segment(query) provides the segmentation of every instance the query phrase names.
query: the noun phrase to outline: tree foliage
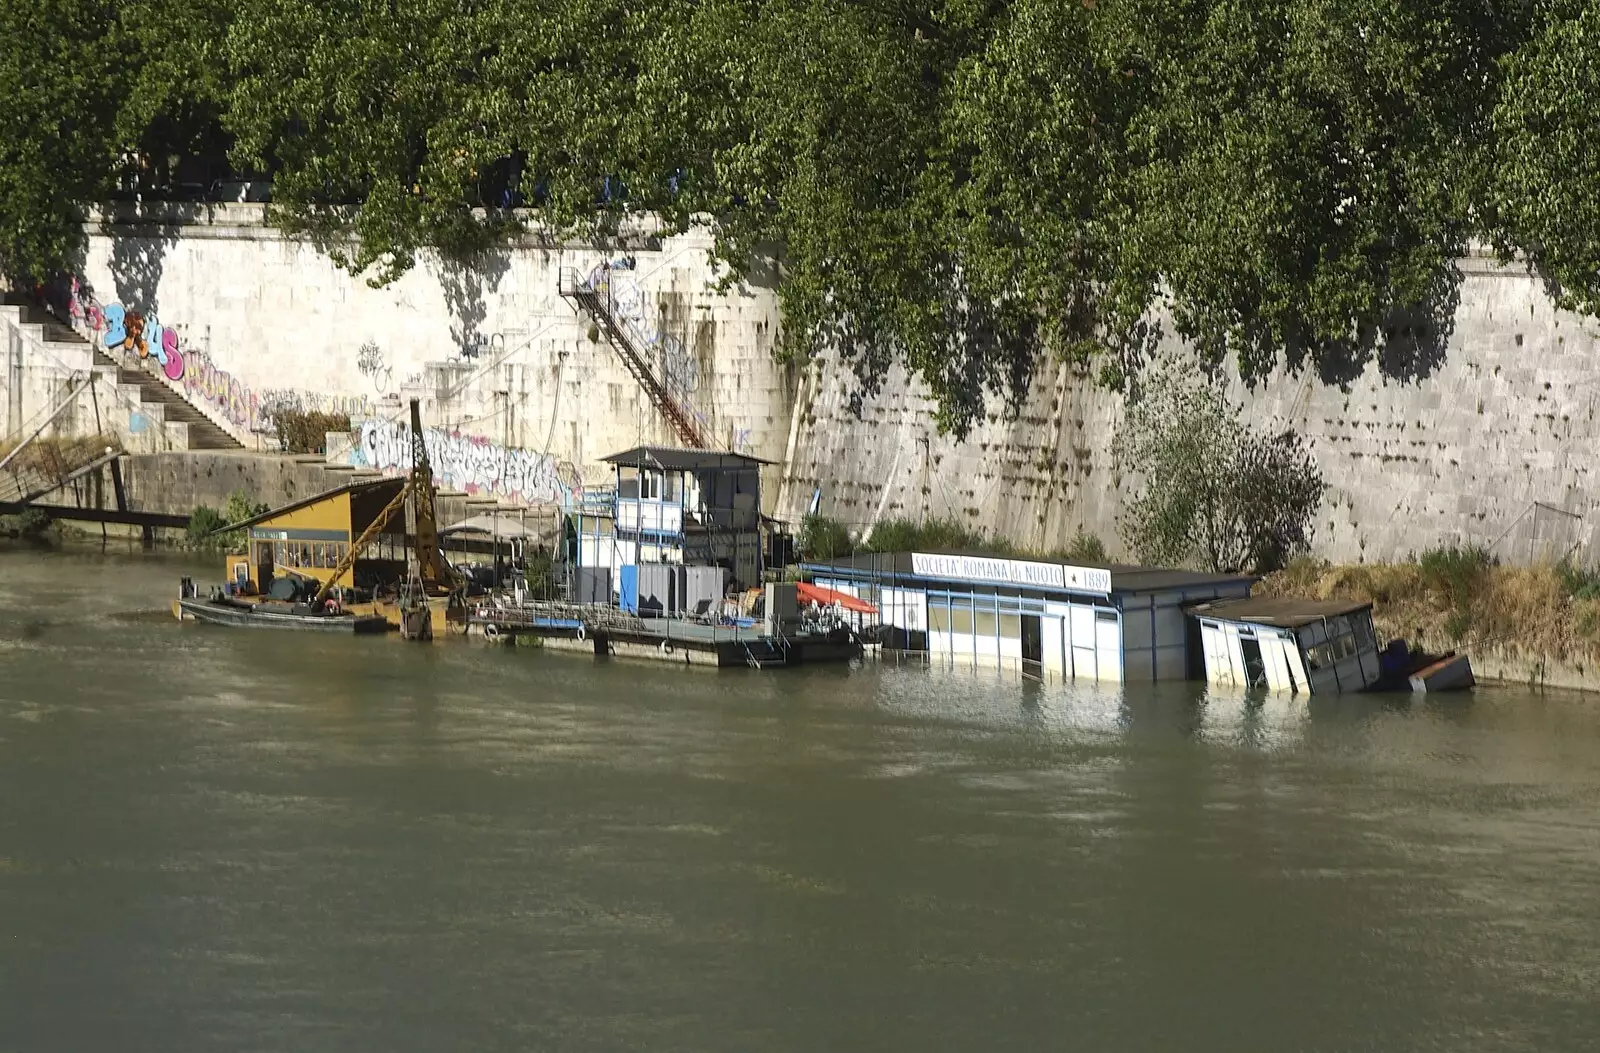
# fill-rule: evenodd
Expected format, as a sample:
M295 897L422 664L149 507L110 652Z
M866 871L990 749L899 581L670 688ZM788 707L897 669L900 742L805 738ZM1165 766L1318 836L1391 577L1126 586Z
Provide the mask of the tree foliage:
M604 238L646 213L669 232L709 221L729 280L776 272L788 354L837 351L871 388L896 363L921 376L939 402L939 424L960 434L996 395L1018 395L1045 352L1120 384L1141 368L1163 318L1211 364L1232 362L1249 381L1285 363L1345 382L1376 358L1389 372L1420 373L1436 362L1456 307L1457 257L1477 238L1529 259L1570 307L1600 311L1600 72L1597 0L1077 0L350 0L39 0L0 9L0 269L12 276L45 274L71 260L85 210L123 176L188 152L230 150L234 165L272 174L276 222L314 239L341 264L381 285L413 267L424 246L466 260L535 225L553 236Z
M1150 373L1130 405L1114 446L1120 469L1138 479L1138 491L1126 502L1121 526L1125 542L1144 563L1160 566L1198 566L1214 572L1268 572L1285 566L1291 557L1307 550L1326 486L1300 435L1290 430L1264 435L1239 419L1237 408L1211 383L1191 381L1167 370Z

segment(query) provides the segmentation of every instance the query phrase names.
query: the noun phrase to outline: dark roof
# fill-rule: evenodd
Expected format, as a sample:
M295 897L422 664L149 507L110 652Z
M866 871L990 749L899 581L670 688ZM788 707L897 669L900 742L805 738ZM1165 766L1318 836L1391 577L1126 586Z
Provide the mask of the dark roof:
M405 477L386 477L360 482L350 483L321 492L295 502L284 505L248 519L219 528L216 533L228 532L253 526L345 493L353 494L391 486L397 491L406 483Z
M672 471L719 469L742 469L775 463L763 459L728 451L652 446L645 445L605 457L601 461L627 466L642 466Z
M1240 574L1220 574L1114 564L1091 563L1074 565L1110 571L1112 593L1134 593L1159 592L1228 584L1254 583L1255 576ZM808 567L827 567L907 578L921 577L914 573L911 552L890 553L860 553L824 561L806 561ZM972 556L999 559L1015 559L1025 562L1055 563L1059 561L1021 556L1006 556L967 550L927 549L929 554ZM1035 591L1067 591L1027 586Z
M1263 597L1216 601L1189 608L1190 613L1220 620L1247 622L1285 628L1297 628L1331 617L1356 613L1370 609L1372 605L1371 601L1317 600L1290 597Z
M1216 573L1122 565L1110 565L1113 591L1142 592L1166 591L1225 584L1253 583L1257 580L1256 576L1238 573Z

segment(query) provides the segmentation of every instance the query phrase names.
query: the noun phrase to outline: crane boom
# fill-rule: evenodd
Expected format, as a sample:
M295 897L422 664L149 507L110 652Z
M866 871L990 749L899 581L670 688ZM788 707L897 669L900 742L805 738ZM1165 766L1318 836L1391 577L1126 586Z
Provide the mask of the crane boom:
M410 400L412 466L405 483L395 496L353 542L327 582L322 585L312 602L313 609L319 609L339 580L352 570L354 564L411 497L415 503L415 554L424 588L455 590L460 584L458 576L445 560L439 546L435 509L433 480L421 426L419 400L414 398Z

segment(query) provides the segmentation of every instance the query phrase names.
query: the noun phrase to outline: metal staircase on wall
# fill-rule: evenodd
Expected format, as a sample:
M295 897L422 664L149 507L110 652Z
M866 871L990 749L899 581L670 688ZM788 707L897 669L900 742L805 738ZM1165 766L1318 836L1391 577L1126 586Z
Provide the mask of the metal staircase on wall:
M562 268L558 277L560 295L573 301L595 320L631 374L672 427L679 440L686 448L708 449L710 445L694 416L668 389L651 366L647 355L617 316L611 292L608 269L603 269L594 281L587 280L574 268Z

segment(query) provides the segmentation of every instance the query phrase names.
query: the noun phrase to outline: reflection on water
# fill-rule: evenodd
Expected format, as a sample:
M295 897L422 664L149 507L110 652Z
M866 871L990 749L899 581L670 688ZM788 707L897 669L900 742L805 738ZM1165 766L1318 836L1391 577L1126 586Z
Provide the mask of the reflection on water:
M179 575L211 569L139 558L0 553L0 1050L166 1049L1019 1049L1576 1050L1592 1048L1600 951L1600 704L1494 687L1463 697L1253 698L1187 684L1119 689L903 666L719 674L506 649L180 627L163 613Z

